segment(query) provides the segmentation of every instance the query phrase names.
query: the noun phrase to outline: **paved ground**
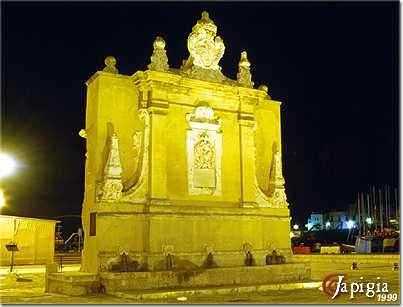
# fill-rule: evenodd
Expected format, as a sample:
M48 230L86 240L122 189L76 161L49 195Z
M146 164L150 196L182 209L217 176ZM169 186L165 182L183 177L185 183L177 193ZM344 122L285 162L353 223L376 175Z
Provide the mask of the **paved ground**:
M263 293L250 293L231 295L220 295L201 297L187 297L185 301L180 301L175 298L152 300L133 300L107 295L98 295L82 297L71 297L63 295L44 293L44 267L36 266L29 266L25 267L17 267L17 273L23 280L17 282L15 277L7 276L7 268L0 267L0 299L2 304L168 304L207 304L211 303L228 304L347 304L384 304L389 302L378 302L377 296L368 299L364 293L359 293L355 299L351 300L347 294L343 294L332 301L321 289L311 289L270 291ZM400 271L393 271L390 264L361 264L358 271L352 271L348 264L312 264L312 280L321 280L330 273L346 274L347 282L359 282L361 276L364 282L388 282L389 295L396 292L398 299L389 303L400 304ZM67 265L65 269L71 271L79 269L78 265Z

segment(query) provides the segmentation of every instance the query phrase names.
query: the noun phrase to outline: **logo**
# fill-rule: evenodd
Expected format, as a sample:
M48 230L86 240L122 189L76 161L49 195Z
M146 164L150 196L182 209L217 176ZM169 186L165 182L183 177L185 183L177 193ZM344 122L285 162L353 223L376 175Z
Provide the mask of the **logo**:
M366 297L371 298L377 294L378 301L382 301L389 300L395 301L397 298L397 294L393 294L389 293L388 284L387 282L381 282L380 277L377 277L377 282L364 282L364 278L360 276L360 281L348 283L345 279L346 275L332 274L325 277L322 283L322 289L327 295L333 299L344 293L348 295L350 299L354 299L358 294L364 294Z
M340 293L340 291L337 291L338 287L339 279L339 275L337 274L332 274L325 277L322 283L322 288L325 293L333 299L337 297Z

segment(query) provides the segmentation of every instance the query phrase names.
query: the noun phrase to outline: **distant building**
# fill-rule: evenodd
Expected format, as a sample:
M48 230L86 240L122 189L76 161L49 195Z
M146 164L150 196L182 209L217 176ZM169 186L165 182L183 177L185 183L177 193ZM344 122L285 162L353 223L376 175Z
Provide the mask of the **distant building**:
M348 212L344 211L334 211L332 212L328 212L326 215L326 222L328 222L327 227L329 229L348 229L347 222L351 219L348 215Z
M323 214L319 213L312 213L310 219L309 217L307 226L308 230L320 230L324 229L324 223L323 225L324 219L324 218Z
M322 214L323 213L312 213L309 219L308 217L307 229L311 231L325 230L340 229L349 229L349 221L354 221L353 211L349 207L349 211L334 211Z
M53 262L55 242L55 224L60 221L4 215L0 215L0 241L1 245L0 250L0 265L11 265L11 252L7 250L6 245L12 242L16 244L19 250L19 251L14 252L14 264L44 264Z

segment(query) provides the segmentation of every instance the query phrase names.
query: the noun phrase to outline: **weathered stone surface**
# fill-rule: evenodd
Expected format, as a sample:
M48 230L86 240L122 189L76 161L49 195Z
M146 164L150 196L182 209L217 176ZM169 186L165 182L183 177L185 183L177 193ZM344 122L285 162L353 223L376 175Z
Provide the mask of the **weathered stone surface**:
M102 292L101 287L98 276L96 274L92 274L80 272L61 272L57 273L51 273L47 274L46 279L46 292L57 293L73 296L81 296L93 293L97 293Z
M235 267L227 268L200 269L191 271L144 272L142 273L135 272L125 273L116 273L104 272L100 274L100 281L105 287L107 292L148 289L176 288L216 286L233 285L242 285L251 284L253 288L260 284L277 283L294 282L306 280L310 279L310 265L306 263L290 263L290 264L267 266Z

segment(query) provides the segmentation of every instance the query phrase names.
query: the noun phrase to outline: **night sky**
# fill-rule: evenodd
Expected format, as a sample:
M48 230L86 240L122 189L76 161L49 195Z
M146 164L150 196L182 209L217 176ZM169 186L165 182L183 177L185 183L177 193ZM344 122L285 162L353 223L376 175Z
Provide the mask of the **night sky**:
M85 140L78 136L79 130L85 127L86 80L98 70L102 70L104 58L109 55L116 56L120 73L130 75L139 70L146 70L153 49L152 44L158 34L166 40L170 67L178 68L187 55L186 38L203 11L207 9L227 47L220 64L225 75L235 80L241 50L247 50L255 85L266 84L273 99L282 101L282 130L284 177L292 216L297 221L303 221L313 211L342 210L355 201L357 191L367 191L370 185L398 185L399 94L398 89L399 50L398 42L399 2L362 2L294 3L290 2L228 3L211 2L159 3L124 2L120 3L73 2L65 3L2 2L2 149L16 157L22 165L16 174L3 180L2 185L9 198L4 214L38 217L53 217L67 214L80 215L83 196Z

